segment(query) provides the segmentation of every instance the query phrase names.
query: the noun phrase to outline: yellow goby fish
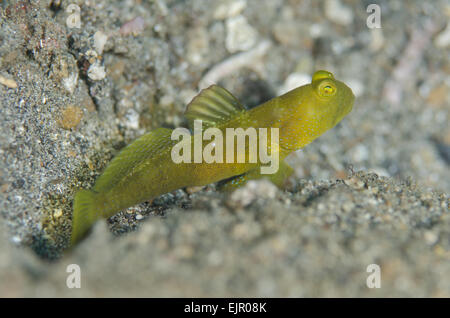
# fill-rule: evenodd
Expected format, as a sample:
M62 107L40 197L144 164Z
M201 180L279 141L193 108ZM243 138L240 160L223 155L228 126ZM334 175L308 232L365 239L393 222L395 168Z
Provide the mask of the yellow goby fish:
M173 130L165 128L156 129L141 137L126 147L112 160L91 190L80 190L74 198L71 243L73 245L83 238L94 222L102 218L107 218L124 209L177 189L190 186L200 186L222 181L222 189L232 189L243 184L248 180L266 176L279 187L293 171L283 160L288 154L305 146L341 121L353 108L354 96L350 88L342 82L336 80L330 72L321 70L314 73L311 83L294 89L283 95L272 99L247 111L235 97L226 90L216 85L203 90L188 105L185 115L189 122L189 126L192 131L196 120L202 120L203 129L215 127L226 136L228 132L227 128L257 128L278 129L279 139L276 146L280 164L277 172L269 175L262 175L259 169L262 164L260 160L230 163L226 161L208 163L202 158L201 162L175 163L171 152L178 142L171 138ZM245 145L246 158L250 158L249 145ZM202 141L201 147L205 148L209 142ZM237 159L238 153L235 147L234 159Z

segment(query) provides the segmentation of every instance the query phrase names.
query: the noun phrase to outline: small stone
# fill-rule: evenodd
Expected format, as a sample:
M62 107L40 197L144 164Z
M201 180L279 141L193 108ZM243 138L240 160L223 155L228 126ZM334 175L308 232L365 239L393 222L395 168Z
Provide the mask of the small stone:
M16 235L11 238L11 242L18 245L22 242L22 239L18 236Z
M258 198L269 199L274 199L276 195L277 189L275 185L269 181L263 179L261 180L252 180L248 181L244 187L240 188L233 192L230 196L229 205L235 207L245 207L249 205L253 202Z
M370 34L371 32L371 39L369 47L371 51L375 52L381 50L379 49L383 48L385 41L383 34L383 32L381 28L373 28L375 29L371 29Z
M212 250L207 256L207 260L209 264L209 265L214 266L220 265L223 261L223 257L220 252L216 251L217 250Z
M98 54L102 54L104 47L107 41L108 37L106 34L101 31L97 31L94 35L94 47L96 51Z
M437 35L434 41L434 43L437 47L444 48L450 45L450 23L448 23L446 28L440 33Z
M245 8L247 4L245 0L233 0L231 1L222 1L220 5L215 10L213 15L214 19L221 20L239 15Z
M206 187L202 186L191 186L193 187L188 187L187 186L186 191L188 194L192 194L200 191Z
M72 94L74 91L76 87L78 80L78 73L72 73L67 77L62 79L62 83L64 87L68 92Z
M160 106L163 107L167 107L173 105L174 101L175 102L174 98L170 95L165 95L163 96L162 96L159 102Z
M204 56L208 53L209 46L209 42L208 33L205 28L199 27L188 33L189 40L187 46L187 52L186 57L189 62L194 65L199 65L204 60Z
M59 121L59 125L64 129L70 129L76 127L80 122L83 116L83 112L79 107L73 106L71 105L64 109L62 113L61 117Z
M311 76L307 74L303 73L299 73L295 72L295 73L290 74L286 79L283 85L279 88L278 93L278 95L281 95L291 90L303 85L307 85L307 84L311 83Z
M87 110L88 112L92 112L96 110L96 107L91 97L90 96L86 96L83 100L83 102L82 102L84 106Z
M448 94L449 89L446 85L445 83L438 86L431 90L431 91L428 95L427 99L427 103L432 104L430 105L438 107L444 105Z
M352 10L346 6L342 4L339 0L327 0L325 3L325 14L328 19L337 24L346 26L347 25L351 24L353 21L354 16Z
M70 54L64 54L58 56L52 64L51 67L51 77L56 80L60 82L64 88L71 94L73 93L77 85L78 81L78 74L79 72L75 58Z
M326 31L323 25L318 23L314 23L310 25L309 29L309 33L310 37L314 39L322 37Z
M74 158L77 156L77 152L73 151L74 150L69 150L68 152L68 156Z
M0 193L6 193L8 191L9 185L10 184L4 183L6 184L2 184L0 187Z
M390 176L389 172L385 169L381 167L374 167L370 169L370 172L374 173L381 177L390 177Z
M362 162L367 160L369 156L369 152L366 146L362 144L358 144L351 152L352 160L355 162Z
M112 79L116 81L121 77L125 69L125 62L122 60L118 60L118 61L114 63L110 66L108 66L108 76L111 76Z
M432 231L425 231L424 234L424 238L428 245L433 245L437 242L439 238L437 234Z
M426 193L422 193L420 196L420 198L422 201L431 200L433 199L432 193L428 192L424 192Z
M299 42L302 37L302 30L298 26L298 25L290 20L286 21L282 20L274 25L273 30L273 34L276 40L282 44L288 46Z
M343 211L347 213L351 212L354 209L355 205L354 203L350 201L346 201L342 206Z
M177 258L182 259L189 259L193 257L195 251L194 250L192 246L188 245L180 245L174 248L174 254Z
M143 18L139 16L123 24L119 31L120 34L124 36L131 34L134 36L136 36L143 32L145 28L145 22Z
M351 177L353 178L345 179L344 182L345 184L350 187L354 189L359 190L364 188L365 184L363 181L356 177Z
M88 70L88 76L91 80L98 81L104 79L106 76L106 74L104 66L101 65L99 61L96 61L92 64L91 64Z
M140 115L132 108L127 110L124 117L125 117L125 126L131 129L138 129L139 127L139 119Z
M88 62L92 64L98 60L99 55L95 50L91 49L90 49L86 51L84 55Z
M344 82L351 88L351 89L355 96L356 97L361 97L364 92L364 85L361 81L354 79L349 79Z
M61 217L63 213L62 209L58 208L59 209L55 209L53 213L53 217L56 218L57 218Z
M226 40L226 48L230 53L234 53L240 51L244 51L248 50L253 47L256 43L257 39L257 33L253 27L249 24L244 16L239 15L235 17L227 19L226 24L227 33Z
M378 187L373 187L369 186L368 188L372 194L377 195L379 192L380 191Z
M17 88L17 83L13 79L9 79L4 77L0 75L0 84L1 84L9 88Z

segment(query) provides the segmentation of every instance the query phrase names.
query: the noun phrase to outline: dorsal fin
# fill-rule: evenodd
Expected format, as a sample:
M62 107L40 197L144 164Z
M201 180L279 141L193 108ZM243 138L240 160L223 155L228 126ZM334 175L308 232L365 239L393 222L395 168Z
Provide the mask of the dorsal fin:
M189 127L193 132L193 124L194 120L202 120L203 129L214 126L220 123L228 120L234 117L239 113L245 110L241 103L229 92L225 89L217 85L214 85L202 90L188 105L184 116L188 119Z
M142 136L124 148L115 156L101 176L97 180L94 186L93 190L103 192L114 186L133 171L140 163L158 154L159 153L170 144L177 142L171 140L172 130L167 128L158 128Z

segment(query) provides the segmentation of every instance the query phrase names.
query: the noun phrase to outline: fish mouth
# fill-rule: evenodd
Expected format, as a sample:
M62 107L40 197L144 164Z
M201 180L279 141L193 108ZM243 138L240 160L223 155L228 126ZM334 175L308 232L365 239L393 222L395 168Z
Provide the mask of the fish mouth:
M344 109L343 116L345 116L349 113L350 113L353 108L354 103L355 99L355 96L352 90L346 84L347 91L346 98L344 98Z
M335 125L338 123L347 115L352 111L355 99L355 96L350 88L346 87L348 88L348 93L344 99L341 108L341 110L336 117L334 124Z
M355 98L355 96L351 90L350 91L350 95L349 99L346 103L347 107L346 106L346 111L345 115L346 115L351 112L352 108L353 109Z

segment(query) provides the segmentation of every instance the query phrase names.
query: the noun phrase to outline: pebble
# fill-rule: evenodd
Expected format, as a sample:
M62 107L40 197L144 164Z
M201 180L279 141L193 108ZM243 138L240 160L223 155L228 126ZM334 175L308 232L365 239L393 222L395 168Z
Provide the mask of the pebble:
M104 47L107 41L108 37L105 33L101 31L97 31L94 35L94 47L95 49L98 54L102 54Z
M312 79L310 75L305 73L294 72L296 73L291 73L286 79L284 83L278 90L278 95L281 95L287 92L300 86L306 85L310 83Z
M130 109L128 109L124 117L125 117L125 126L131 129L138 129L139 127L139 119L140 115L132 108Z
M173 105L175 101L174 97L170 95L163 95L160 100L159 103L160 106L164 108Z
M249 24L244 16L241 15L227 19L226 24L227 35L226 36L226 48L230 53L234 53L240 51L244 51L248 50L253 47L256 43L257 39L257 33L255 29Z
M309 36L314 39L324 36L326 30L325 29L322 24L314 23L310 25L309 30Z
M88 76L91 80L98 81L104 79L106 76L106 74L104 66L101 65L99 61L96 61L92 64L91 64L88 70Z
M258 198L269 199L274 199L277 191L277 189L275 185L269 181L264 179L262 180L252 180L248 181L244 187L240 188L233 192L230 196L229 205L235 207L245 207L249 205L253 202Z
M353 161L359 163L368 160L369 156L369 152L368 148L365 145L361 144L356 145L351 151L351 156Z
M57 81L61 83L65 90L72 94L77 86L79 69L78 70L76 59L70 54L61 54L63 55L58 55L54 62L52 63L51 68L51 77Z
M78 79L78 73L72 73L67 77L62 79L62 83L64 87L68 92L72 94L74 91L77 85Z
M351 9L344 5L338 0L327 0L324 5L325 9L325 14L328 19L337 24L341 25L346 26L352 23L354 18L354 15Z
M295 22L289 21L281 21L273 26L273 35L277 41L284 45L291 45L298 42L302 37L302 31Z
M19 236L14 236L11 238L11 242L18 245L19 244L23 241L22 240Z
M380 28L373 28L375 29L371 29L370 33L371 35L371 39L369 47L371 51L375 52L380 50L380 49L384 47L385 41L382 29Z
M56 218L57 218L61 217L63 213L62 209L58 208L59 209L55 209L53 213L53 217Z
M353 202L349 201L345 202L344 203L342 206L343 211L347 213L351 212L355 207L355 204Z
M203 186L193 186L189 187L186 187L186 191L188 194L192 194L200 191L206 187Z
M9 79L4 77L0 75L0 84L1 84L8 87L9 88L17 88L17 83L13 79Z
M427 103L431 104L433 106L437 107L444 106L448 95L449 87L444 83L432 89L428 95L427 99Z
M429 230L424 232L424 238L428 245L433 245L438 241L439 237L433 231Z
M70 129L76 127L80 122L83 116L83 112L80 108L76 106L71 105L69 106L63 110L61 117L59 121L59 125L64 129Z
M434 41L434 43L437 47L442 48L448 47L450 44L450 23L448 23L446 28L440 33L437 35Z
M346 79L348 80L344 80L344 81L352 90L355 96L355 97L359 97L363 95L365 89L364 84L360 81L356 79Z
M124 36L131 34L134 36L136 36L143 32L145 28L145 22L143 18L139 16L123 24L121 28L119 29L119 33Z
M232 1L223 1L215 10L213 15L214 19L221 20L239 15L242 11L246 8L247 4L246 0L234 0Z
M125 63L123 60L119 60L108 66L108 76L110 76L113 80L117 81L122 75L124 73L125 67Z
M357 190L363 189L365 185L364 181L356 177L351 177L353 178L345 179L344 182L345 184L350 187Z
M85 107L88 112L92 112L96 110L96 107L91 97L90 96L87 96L83 99L82 103L84 107Z
M272 43L268 40L263 40L255 47L248 51L238 53L229 57L223 61L213 66L204 76L199 83L199 89L202 89L216 83L225 77L237 72L244 67L250 68L260 73L263 66L261 59L267 52L272 47Z
M189 62L194 65L199 65L204 60L204 56L208 53L209 47L209 39L207 30L205 28L199 27L190 32L189 32L188 36L189 40L187 46L187 50L186 57Z

